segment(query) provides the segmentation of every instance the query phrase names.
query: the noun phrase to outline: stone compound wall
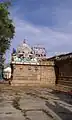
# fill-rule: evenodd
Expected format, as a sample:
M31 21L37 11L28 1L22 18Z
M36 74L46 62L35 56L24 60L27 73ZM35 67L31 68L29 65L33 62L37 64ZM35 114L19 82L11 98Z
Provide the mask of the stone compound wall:
M23 85L28 86L37 86L35 85L39 86L37 85L41 86L39 85L44 86L49 86L47 85L51 86L55 85L55 80L56 80L55 76L54 63L55 62L47 61L41 61L39 65L35 65L23 64L12 64L13 66L13 73L12 84L11 82L12 85L25 86Z
M55 62L56 78L56 83L61 85L70 86L72 87L72 59L65 59L63 60L59 60Z

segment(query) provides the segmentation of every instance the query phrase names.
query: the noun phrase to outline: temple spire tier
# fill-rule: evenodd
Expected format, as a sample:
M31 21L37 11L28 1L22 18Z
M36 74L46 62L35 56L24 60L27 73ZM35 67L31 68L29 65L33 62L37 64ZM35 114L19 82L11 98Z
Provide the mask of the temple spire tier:
M30 63L31 62L38 63L39 58L41 58L46 57L45 48L39 47L31 47L27 44L25 38L23 42L24 43L22 43L18 46L17 50L13 48L12 61L13 62L29 62Z

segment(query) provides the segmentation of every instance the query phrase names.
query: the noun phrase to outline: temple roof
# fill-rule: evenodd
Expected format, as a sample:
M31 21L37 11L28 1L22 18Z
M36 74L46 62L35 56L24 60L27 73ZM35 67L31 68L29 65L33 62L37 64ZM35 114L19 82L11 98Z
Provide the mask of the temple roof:
M18 46L17 51L17 52L21 51L19 52L31 52L32 50L30 46L24 41L23 43Z
M64 60L72 58L72 52L70 53L69 53L58 55L54 56L50 58L47 59L50 60Z

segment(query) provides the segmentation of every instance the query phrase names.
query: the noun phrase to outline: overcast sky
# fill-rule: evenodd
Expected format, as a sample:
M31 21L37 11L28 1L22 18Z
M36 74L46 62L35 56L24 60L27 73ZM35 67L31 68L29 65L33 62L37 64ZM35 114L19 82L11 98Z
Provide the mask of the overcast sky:
M11 14L11 16L14 22L16 29L15 28L16 33L12 43L10 51L8 53L10 54L12 50L13 46L15 48L22 42L24 38L27 39L27 44L28 42L31 46L32 45L40 44L45 47L47 51L47 55L50 56L55 55L58 51L58 53L63 52L71 52L72 50L72 0L11 0L12 2L12 7L10 8ZM9 56L7 55L8 58L6 59L9 59L10 55Z

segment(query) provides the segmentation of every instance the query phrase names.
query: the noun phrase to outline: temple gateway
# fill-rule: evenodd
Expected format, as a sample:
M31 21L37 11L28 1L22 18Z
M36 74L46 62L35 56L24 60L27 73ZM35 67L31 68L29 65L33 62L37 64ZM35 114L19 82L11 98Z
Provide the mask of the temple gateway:
M8 69L10 68L4 70L4 75L6 80L7 77L7 82L8 80L10 84L14 86L15 85L22 86L26 85L24 86L35 86L38 85L36 86L40 85L38 86L42 85L44 86L45 85L54 85L55 83L55 78L54 63L53 61L48 61L46 56L46 52L45 48L44 48L40 46L29 47L31 46L27 44L25 40L24 39L23 43L18 46L16 50L14 47L12 52L11 59L11 69Z

